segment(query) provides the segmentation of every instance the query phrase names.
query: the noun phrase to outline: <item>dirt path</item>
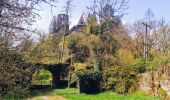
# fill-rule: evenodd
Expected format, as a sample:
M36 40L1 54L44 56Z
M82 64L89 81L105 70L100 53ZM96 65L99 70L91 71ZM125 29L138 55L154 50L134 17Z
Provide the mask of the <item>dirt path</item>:
M51 96L42 96L42 100L67 100L61 96L53 95L49 95Z
M53 93L45 94L41 93L40 91L37 96L30 98L26 99L29 100L68 100L63 97Z
M63 96L53 95L46 95L44 96L39 96L27 99L28 100L68 100L62 97Z

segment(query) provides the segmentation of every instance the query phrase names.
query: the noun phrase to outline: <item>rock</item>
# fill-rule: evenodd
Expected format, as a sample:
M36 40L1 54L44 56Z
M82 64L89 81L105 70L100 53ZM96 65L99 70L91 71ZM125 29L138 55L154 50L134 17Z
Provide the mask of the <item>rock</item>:
M165 90L165 91L169 96L170 94L170 81L169 76L166 75L168 74L163 74L160 76L158 72L154 72L154 89L155 93L153 94L158 94L156 93L158 89L159 88L163 88L161 89ZM153 86L152 83L152 74L150 73L144 73L140 75L139 78L139 89L146 92L150 92L149 93L153 91L151 87Z

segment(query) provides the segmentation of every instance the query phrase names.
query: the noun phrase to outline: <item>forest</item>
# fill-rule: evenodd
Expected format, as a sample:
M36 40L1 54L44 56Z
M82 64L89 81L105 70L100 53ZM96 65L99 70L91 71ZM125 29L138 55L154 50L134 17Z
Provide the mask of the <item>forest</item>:
M64 21L62 25L57 25L57 20L52 20L48 33L43 32L32 27L34 22L41 17L37 12L41 10L36 7L45 3L51 7L59 7L58 0L0 0L0 99L5 100L35 100L33 99L26 99L30 96L46 94L52 89L56 95L64 97L66 99L58 99L54 96L50 99L34 99L38 100L106 100L170 100L170 28L169 21L163 17L159 19L155 18L153 10L149 9L143 14L145 18L137 20L133 23L124 24L121 19L128 13L127 10L130 6L128 0L92 0L93 2L87 8L88 11L82 15L77 25L69 30L69 22L67 18ZM63 90L61 87L53 87L54 76L56 71L52 72L49 70L42 70L47 68L40 68L38 65L61 67L60 79ZM66 0L66 5L64 9L66 15L69 19L69 15L71 12L72 4L72 0ZM38 94L37 90L32 89L33 85L42 86L43 84L49 86L49 88L41 90L41 94ZM69 65L66 67L63 65Z

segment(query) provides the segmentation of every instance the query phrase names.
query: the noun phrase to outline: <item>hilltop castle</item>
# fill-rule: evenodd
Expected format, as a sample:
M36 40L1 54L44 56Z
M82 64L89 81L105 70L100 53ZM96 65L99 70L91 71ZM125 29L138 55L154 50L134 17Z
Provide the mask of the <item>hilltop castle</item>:
M69 23L69 16L65 14L58 14L57 17L55 15L53 18L50 25L49 30L50 33L55 33L61 30L66 30L66 31L67 34L71 33L75 31L80 31L81 30L83 26L85 26L86 23L85 22L83 15L81 16L77 24L78 25L73 26L70 30L69 26L70 28Z
M66 14L58 14L57 17L55 15L53 18L50 25L49 32L52 33L56 33L60 31L61 30L65 30L67 34L77 31L80 32L83 27L84 25L85 27L86 23L84 19L83 14L81 16L77 24L78 25L73 26L70 30L69 21L69 16ZM107 19L108 20L109 18L110 22L106 27L106 29L110 29L109 30L114 28L116 24L117 25L121 24L121 16L115 16L114 10L113 10L112 6L108 5L107 5L102 9L104 10L100 13L99 17L100 21L103 21ZM95 18L97 22L97 19L95 13L93 14L90 15L94 17L95 17Z

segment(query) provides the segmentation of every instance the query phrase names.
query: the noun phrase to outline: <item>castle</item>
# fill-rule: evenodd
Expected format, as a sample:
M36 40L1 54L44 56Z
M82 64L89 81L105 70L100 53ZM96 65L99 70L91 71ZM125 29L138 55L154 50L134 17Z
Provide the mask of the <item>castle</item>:
M80 32L84 25L85 27L86 23L84 19L83 14L81 16L77 24L78 25L73 26L70 30L69 21L69 16L66 14L58 14L57 17L55 15L53 18L50 25L49 32L52 33L56 33L60 31L60 30L64 30L66 33L67 34L77 31ZM110 22L107 26L106 28L108 29L112 29L116 26L114 25L118 25L121 24L121 20L120 18L122 17L118 16L115 16L114 10L111 5L106 5L103 9L99 16L100 21L106 20L106 19L108 20L109 18ZM92 14L92 16L95 16L96 19L96 15L94 15L96 13Z
M81 16L77 24L78 25L73 26L70 30L69 21L69 16L66 14L58 14L57 17L55 15L53 18L50 25L49 30L50 33L55 33L61 30L65 30L67 34L71 33L75 31L81 31L82 27L85 26L86 23L85 22L83 15Z

